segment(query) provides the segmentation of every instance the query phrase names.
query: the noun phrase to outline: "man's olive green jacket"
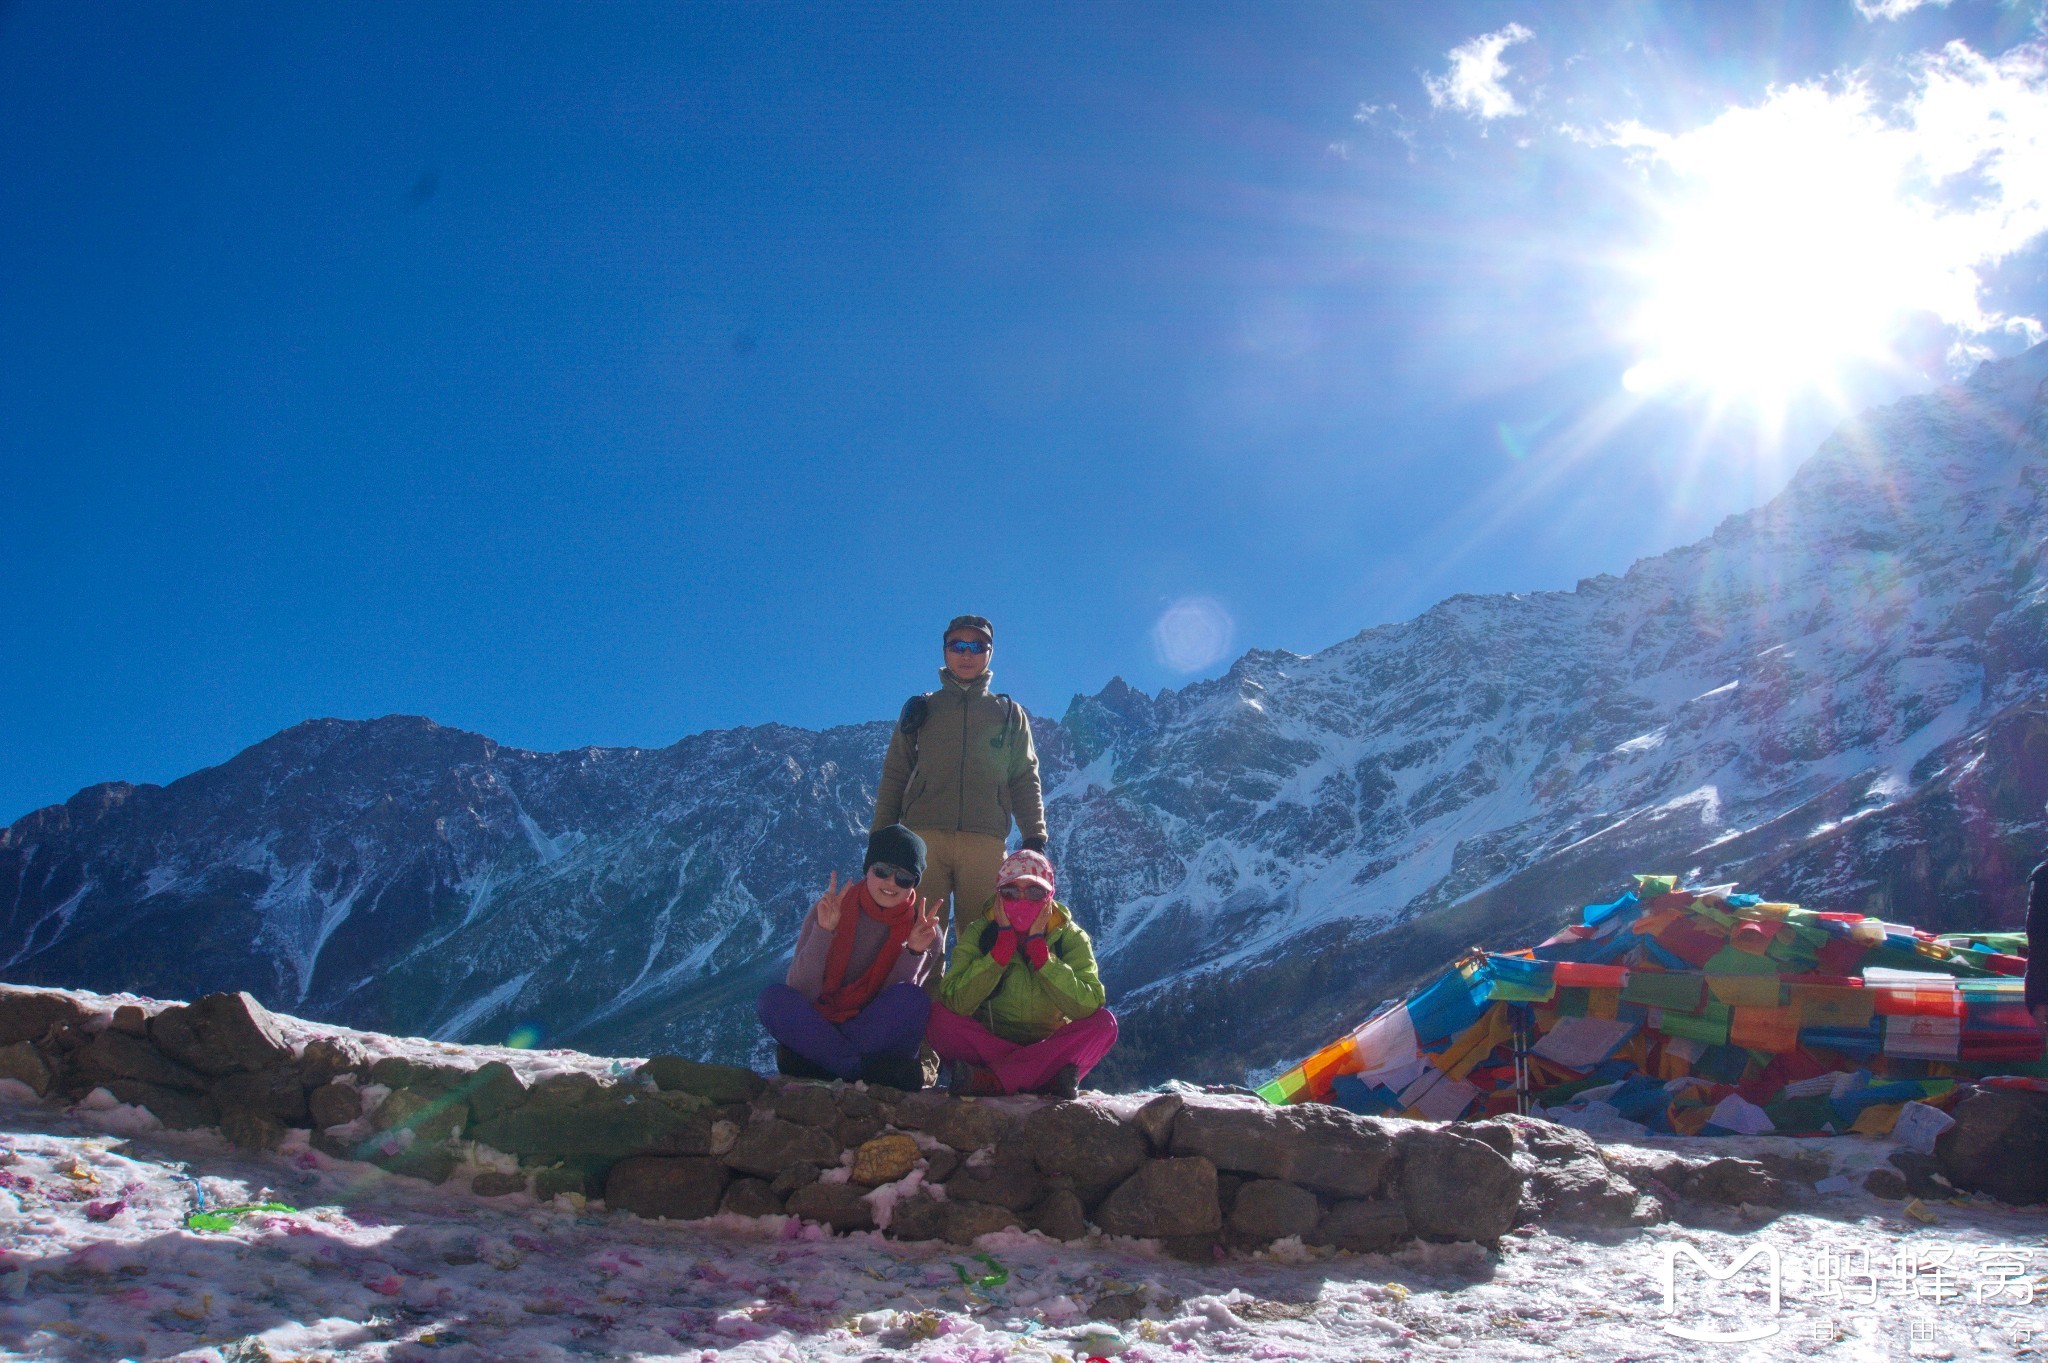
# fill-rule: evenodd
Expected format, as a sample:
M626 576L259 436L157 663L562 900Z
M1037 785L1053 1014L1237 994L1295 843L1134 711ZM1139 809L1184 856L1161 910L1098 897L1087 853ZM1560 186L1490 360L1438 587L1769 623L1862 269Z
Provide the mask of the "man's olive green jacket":
M908 703L889 744L877 796L873 830L900 822L915 830L966 831L1007 839L1013 817L1023 837L1043 840L1047 833L1038 763L1027 713L1017 701L990 691L988 673L967 684L941 669L942 687Z

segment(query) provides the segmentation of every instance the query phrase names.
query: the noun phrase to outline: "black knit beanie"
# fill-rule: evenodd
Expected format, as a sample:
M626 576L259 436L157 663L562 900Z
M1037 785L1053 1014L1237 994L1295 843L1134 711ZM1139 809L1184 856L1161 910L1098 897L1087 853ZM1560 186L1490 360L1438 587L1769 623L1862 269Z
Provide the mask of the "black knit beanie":
M888 864L916 874L921 878L926 868L927 845L920 836L899 822L870 833L863 871L878 863Z

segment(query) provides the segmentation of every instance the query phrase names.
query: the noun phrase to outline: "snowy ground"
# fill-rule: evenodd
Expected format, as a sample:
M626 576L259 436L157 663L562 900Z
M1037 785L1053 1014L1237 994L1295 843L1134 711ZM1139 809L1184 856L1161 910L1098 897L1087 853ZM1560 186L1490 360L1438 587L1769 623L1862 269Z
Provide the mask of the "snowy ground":
M2041 1358L2048 1350L2048 1209L2015 1211L1987 1202L1933 1204L1924 1222L1856 1190L1758 1228L1729 1212L1724 1226L1570 1238L1544 1232L1510 1237L1498 1254L1470 1246L1415 1246L1387 1257L1291 1253L1190 1266L1128 1241L1063 1245L1016 1233L987 1238L974 1252L859 1235L834 1239L781 1218L670 1225L511 1198L488 1204L301 1149L256 1159L227 1150L212 1134L114 1134L89 1124L106 1116L13 1104L0 1110L0 1349L6 1357L75 1360L268 1360L783 1359L918 1360L922 1363L1079 1363L1094 1355L1150 1363L1222 1357L1253 1360L1812 1357L1851 1360L1909 1357ZM1681 1255L1676 1313L1666 1310L1662 1262L1670 1247L1690 1246L1717 1270L1754 1245L1778 1257L1780 1309L1768 1300L1768 1253L1721 1283ZM242 1216L222 1234L186 1229L195 1207L279 1201L299 1210ZM1851 1139L1824 1147L1851 1173L1881 1161L1888 1145ZM1776 1332L1747 1343L1688 1343L1668 1327ZM1761 1140L1688 1143L1718 1152L1769 1147Z

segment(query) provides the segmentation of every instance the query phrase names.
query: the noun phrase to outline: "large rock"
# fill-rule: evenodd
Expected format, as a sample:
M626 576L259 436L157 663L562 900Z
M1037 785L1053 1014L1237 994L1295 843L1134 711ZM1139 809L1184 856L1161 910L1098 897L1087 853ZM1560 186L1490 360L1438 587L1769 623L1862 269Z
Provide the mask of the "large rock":
M575 1070L549 1074L528 1088L528 1101L536 1106L560 1109L573 1109L602 1101L607 1093L604 1084L596 1077L586 1072Z
M830 1088L818 1083L786 1082L769 1090L767 1097L768 1105L776 1116L786 1121L829 1129L837 1129L843 1114Z
M213 1085L212 1094L224 1111L239 1109L262 1113L287 1127L306 1128L311 1122L306 1092L295 1068L287 1067L272 1070L232 1074L221 1079Z
M897 1202L894 1206L888 1233L894 1238L907 1241L928 1241L944 1237L946 1210L953 1204L921 1192Z
M874 1227L873 1209L863 1196L867 1190L847 1182L828 1182L819 1180L796 1190L788 1196L786 1207L789 1214L830 1226L839 1231L867 1230Z
M329 1082L313 1090L307 1098L310 1119L316 1130L351 1122L361 1115L362 1099L360 1091L353 1085Z
M82 1082L95 1085L109 1078L126 1078L162 1086L198 1091L208 1088L208 1079L194 1070L167 1058L146 1041L109 1029L101 1032L71 1056Z
M1221 1230L1222 1220L1218 1199L1216 1166L1206 1157L1192 1156L1150 1159L1105 1198L1095 1215L1096 1223L1107 1233L1138 1237L1179 1237L1213 1233Z
M82 1025L92 1013L83 1003L67 994L0 984L0 1047L20 1042L41 1040L56 1024Z
M131 1079L111 1079L98 1086L105 1088L121 1102L145 1107L167 1127L176 1130L200 1129L218 1126L221 1114L218 1105L208 1096Z
M780 1214L784 1211L784 1201L766 1180L750 1177L736 1179L727 1186L720 1203L720 1211L727 1213L750 1217Z
M1414 1126L1402 1131L1396 1142L1401 1164L1394 1190L1412 1231L1423 1238L1441 1241L1474 1241L1490 1245L1515 1224L1523 1187L1523 1176L1513 1163L1490 1145L1444 1128Z
M1391 1249L1412 1236L1404 1210L1398 1202L1384 1199L1340 1200L1330 1208L1312 1234L1306 1238L1308 1243L1362 1253L1380 1253Z
M527 1103L469 1127L466 1135L494 1149L535 1159L587 1158L610 1161L637 1154L700 1156L709 1154L712 1143L712 1121L704 1101L687 1095L573 1086L551 1096L543 1084L531 1089Z
M1016 1122L1007 1111L976 1100L949 1100L941 1103L926 1119L925 1130L936 1139L963 1153L995 1144ZM906 1103L898 1108L912 1106Z
M1512 1115L1484 1123L1451 1127L1452 1132L1483 1140L1511 1158L1524 1177L1523 1208L1528 1218L1547 1224L1617 1227L1652 1224L1665 1218L1660 1202L1641 1194L1633 1183L1608 1165L1599 1145L1587 1133L1540 1119Z
M954 1105L949 1097L943 1090L924 1090L904 1094L892 1100L877 1099L878 1113L890 1124L905 1130L926 1131L942 1109ZM876 1086L870 1086L870 1092L877 1092Z
M476 1072L475 1066L455 1057L419 1058L404 1056L385 1056L374 1062L368 1071L370 1082L393 1088L405 1088L436 1094L455 1094L470 1083Z
M302 1082L309 1090L331 1082L343 1074L363 1074L367 1068L366 1057L359 1044L347 1037L317 1037L305 1043L298 1052L295 1062Z
M389 1172L438 1185L448 1180L460 1163L458 1155L444 1143L429 1143L421 1142L401 1149L371 1153L370 1161Z
M1666 1218L1659 1201L1642 1195L1632 1184L1596 1158L1574 1158L1555 1162L1543 1161L1523 1153L1513 1161L1525 1178L1524 1205L1529 1218L1544 1224L1619 1227L1654 1224Z
M1038 1202L1046 1187L1024 1145L1013 1134L985 1155L967 1160L947 1182L948 1196L993 1204L1020 1212Z
M208 1075L274 1069L291 1063L294 1057L271 1013L246 992L210 994L185 1006L168 1008L151 1019L151 1040L171 1059Z
M787 1167L800 1163L831 1165L838 1161L840 1149L836 1136L825 1130L773 1118L751 1123L741 1131L733 1147L723 1158L725 1165L740 1172L773 1179Z
M707 1064L671 1055L653 1056L639 1068L638 1073L652 1078L657 1086L664 1091L682 1092L702 1097L715 1104L749 1103L761 1094L768 1083L763 1077L746 1068L717 1064Z
M1170 1152L1173 1123L1184 1104L1183 1096L1175 1093L1164 1093L1145 1102L1132 1116L1131 1123L1143 1135L1153 1154L1165 1154Z
M1314 1194L1296 1185L1279 1180L1261 1179L1247 1182L1237 1192L1226 1225L1233 1236L1244 1242L1265 1243L1291 1236L1309 1237L1316 1230L1322 1209Z
M533 1188L536 1199L546 1204L564 1193L587 1198L601 1198L604 1194L604 1187L611 1166L596 1167L581 1161L566 1160L535 1171Z
M500 1061L491 1061L481 1066L456 1090L468 1105L474 1120L489 1121L523 1104L528 1096L527 1086L510 1066Z
M1022 1223L1016 1213L1007 1208L987 1203L948 1199L940 1208L941 1236L949 1243L961 1246L971 1245L981 1236L999 1231L1022 1228ZM896 1215L902 1215L900 1205ZM898 1234L900 1238L914 1238Z
M1088 1229L1084 1205L1079 1197L1070 1187L1055 1187L1025 1214L1027 1228L1039 1231L1052 1239L1069 1242L1085 1238Z
M644 1217L689 1220L710 1216L718 1211L726 1180L726 1171L718 1161L702 1157L633 1156L614 1163L606 1178L604 1195L606 1206L613 1211L627 1211Z
M372 1123L380 1131L411 1131L416 1141L437 1142L461 1133L468 1125L469 1115L466 1105L451 1097L434 1095L402 1088L388 1095L372 1116Z
M796 1190L820 1179L822 1171L816 1163L800 1162L784 1167L770 1182L771 1191L778 1197L785 1198Z
M1908 1193L1914 1197L1940 1199L1954 1196L1957 1190L1941 1172L1938 1159L1934 1155L1903 1147L1890 1153L1886 1161L1895 1168L1904 1180Z
M881 1134L885 1124L878 1116L842 1116L832 1128L843 1146L856 1147Z
M1074 1190L1085 1205L1092 1206L1139 1167L1149 1154L1146 1139L1135 1126L1126 1124L1104 1108L1081 1102L1059 1102L1042 1107L1026 1117L1018 1136L1041 1172L1064 1175L1072 1179Z
M26 1085L39 1096L48 1095L55 1074L47 1060L33 1042L24 1040L0 1047L0 1079L11 1079Z
M1394 1140L1382 1123L1321 1104L1270 1105L1256 1098L1189 1096L1173 1120L1171 1143L1174 1154L1207 1158L1215 1168L1288 1181L1340 1196L1365 1197L1381 1193L1394 1162Z
M851 1172L851 1181L870 1187L897 1181L908 1174L922 1155L913 1138L900 1132L876 1137L860 1145L856 1150Z
M1737 1207L1745 1203L1759 1206L1782 1207L1792 1200L1792 1186L1773 1176L1760 1162L1723 1156L1712 1160L1688 1174L1680 1191L1686 1196L1697 1200Z
M281 1145L287 1133L287 1127L273 1115L255 1108L223 1108L219 1126L222 1136L237 1148L258 1151L275 1150Z
M528 1184L527 1176L523 1173L486 1170L478 1173L472 1178L470 1191L474 1196L486 1198L500 1197L526 1192Z
M1952 1112L1956 1124L1937 1136L1935 1150L1941 1173L1958 1189L1985 1192L2009 1204L2026 1205L2048 1201L2048 1096L2019 1090L1983 1088L1962 1099Z
M1629 1146L1604 1146L1601 1153L1608 1166L1632 1184L1638 1191L1675 1204L1681 1189L1694 1171L1704 1166L1705 1161L1690 1159L1676 1152Z

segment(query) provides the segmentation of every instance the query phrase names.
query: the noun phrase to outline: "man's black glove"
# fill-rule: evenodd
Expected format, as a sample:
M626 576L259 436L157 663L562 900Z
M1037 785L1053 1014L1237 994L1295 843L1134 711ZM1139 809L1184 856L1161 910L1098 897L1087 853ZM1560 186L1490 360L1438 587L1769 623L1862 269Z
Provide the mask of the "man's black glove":
M1021 841L1021 849L1043 853L1048 845L1047 837L1034 835L1024 837Z

